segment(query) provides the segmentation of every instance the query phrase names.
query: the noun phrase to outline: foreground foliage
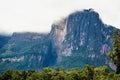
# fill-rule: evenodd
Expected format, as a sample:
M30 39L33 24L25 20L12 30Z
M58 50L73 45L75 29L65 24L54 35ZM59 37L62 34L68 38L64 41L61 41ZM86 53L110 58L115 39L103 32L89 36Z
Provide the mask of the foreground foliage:
M112 52L111 52L108 54L109 56L116 66L116 73L119 74L120 74L120 29L116 29L118 30L115 30L112 36L113 44L113 48Z
M0 75L0 80L120 80L120 75L113 72L110 72L106 66L103 66L95 68L92 66L87 65L81 70L80 70L76 68L74 68L68 71L69 70L59 69L60 68L53 69L49 68L51 67L44 68L40 71L33 71L29 70L29 71L10 70L6 71L5 73Z

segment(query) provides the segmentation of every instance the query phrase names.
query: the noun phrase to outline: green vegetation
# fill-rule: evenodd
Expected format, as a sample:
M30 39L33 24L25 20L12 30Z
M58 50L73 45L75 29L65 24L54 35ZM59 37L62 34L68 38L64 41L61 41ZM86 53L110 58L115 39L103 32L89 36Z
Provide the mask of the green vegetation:
M20 39L13 41L9 41L6 45L5 44L1 50L0 48L0 74L5 72L5 71L10 69L21 70L38 70L44 67L50 66L54 64L55 64L56 60L56 53L52 46L53 46L51 40L47 39L41 40L33 40L27 41L19 40Z
M35 62L38 60L34 60L32 61L32 65L29 68L24 66L30 65L29 64L28 60L30 57L30 56L34 55L35 57L34 59L36 59L36 55L37 56L40 55L45 58L46 58L47 56L47 60L45 59L44 63L45 66L41 66L44 67L49 65L48 63L52 64L56 60L51 60L57 57L56 56L56 55L50 53L57 53L54 51L53 50L51 41L47 40L43 42L38 43L34 42L31 46L31 44L27 45L29 43L22 42L18 44L19 43L14 44L12 43L8 45L4 46L4 48L3 49L7 47L9 49L5 51L0 51L5 53L1 53L2 57L6 57L9 56L9 58L12 58L16 52L17 51L18 51L19 55L19 56L22 55L26 56L27 55L28 57L25 57L25 61L20 63L17 63L17 61L14 65L13 63L9 61L5 61L5 63L0 63L0 66L1 72L4 72L3 74L0 74L0 80L120 80L120 30L116 30L113 34L112 38L113 40L113 51L109 53L109 55L112 60L116 66L117 67L116 72L110 72L107 66L94 67L89 65L85 65L84 67L81 65L84 65L83 60L85 60L80 57L83 54L72 54L72 57L70 56L65 57L61 63L55 66L56 67L63 67L66 69L57 68L53 68L55 69L48 67L44 68L39 71L37 71L40 67L35 68L37 67L35 66L39 66L39 62ZM24 48L22 50L22 47L26 47ZM22 51L19 51L19 47L20 49ZM78 68L73 68L71 67L76 67ZM7 69L7 71L5 72L4 71ZM12 70L8 70L9 69L14 69ZM15 70L15 69L19 69L20 70ZM73 53L77 53L76 51ZM89 62L91 61L87 61L85 62ZM21 46L18 45L22 44L21 45ZM19 52L23 52L21 53L19 53ZM88 50L83 50L86 51ZM43 52L46 51L48 52ZM88 52L83 52L86 53ZM81 66L79 67L76 66ZM52 59L51 57L52 55ZM101 56L100 58L102 58ZM100 62L102 62L101 60ZM82 69L80 68L82 67ZM36 71L34 71L35 69ZM48 47L49 46L51 47ZM11 65L13 66L10 66Z
M112 36L113 42L113 48L112 52L109 53L108 55L109 55L111 59L114 63L116 66L116 73L119 74L120 74L120 30L118 29L115 31L114 32Z
M31 70L25 71L15 70L17 71L13 70L9 70L5 72L6 73L0 75L0 80L120 80L120 74L117 74L113 72L110 72L106 66L103 66L95 68L93 66L87 65L81 70L80 70L76 68L74 68L68 71L68 70L58 68L52 69L49 67L44 68L40 71L33 71Z

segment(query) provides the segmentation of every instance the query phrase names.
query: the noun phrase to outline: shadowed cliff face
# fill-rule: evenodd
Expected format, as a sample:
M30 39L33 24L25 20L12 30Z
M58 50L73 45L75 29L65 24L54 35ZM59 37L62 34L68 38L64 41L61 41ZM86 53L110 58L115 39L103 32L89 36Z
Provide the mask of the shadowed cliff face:
M105 54L109 52L112 50L112 41L110 37L112 33L115 28L107 25L102 22L99 16L99 14L91 9L88 10L78 11L71 14L67 17L66 18L52 24L52 27L50 33L46 34L32 33L14 33L10 38L6 38L0 37L0 42L3 41L7 41L3 43L5 44L1 44L0 53L0 71L3 72L8 69L20 69L25 70L32 69L37 70L44 67L50 66L67 68L67 69L75 67L81 68L86 64L88 64L96 66L108 65L112 67L113 67L108 58Z

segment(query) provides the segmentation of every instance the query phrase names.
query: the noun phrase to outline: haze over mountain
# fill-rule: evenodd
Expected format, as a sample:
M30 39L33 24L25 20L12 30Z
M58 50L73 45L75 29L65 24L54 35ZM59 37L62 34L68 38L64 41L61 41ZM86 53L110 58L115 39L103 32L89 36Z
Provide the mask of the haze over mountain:
M6 70L11 69L29 70L30 69L34 70L38 70L44 67L50 66L53 67L62 67L68 69L75 67L82 68L85 64L89 64L95 66L99 66L106 65L112 68L114 68L114 67L110 62L109 58L105 55L112 50L112 41L110 37L112 33L115 29L115 27L111 26L109 26L103 23L99 16L99 14L92 9L85 9L81 11L77 11L58 21L52 24L51 31L48 33L40 33L42 34L36 33L32 33L28 32L24 33L15 33L14 32L12 36L6 38L5 36L3 37L0 36L0 38L4 40L5 42L1 44L0 51L0 71L3 72Z

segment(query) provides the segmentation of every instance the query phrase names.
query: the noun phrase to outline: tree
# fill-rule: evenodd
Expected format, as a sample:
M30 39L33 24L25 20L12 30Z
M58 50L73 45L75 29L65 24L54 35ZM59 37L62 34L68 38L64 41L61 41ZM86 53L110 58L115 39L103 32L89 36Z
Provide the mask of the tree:
M92 80L99 80L100 79L101 80L101 77L102 78L106 78L109 73L109 70L107 66L102 66L94 68L94 74L93 78L95 78ZM102 80L106 80L107 79L102 79ZM108 80L109 80L109 79L108 78Z
M69 78L68 76L69 79L67 80L81 80L80 77L81 79L80 70L77 68L72 68L70 72L69 70Z
M112 52L111 52L108 54L109 56L116 66L116 73L119 74L120 74L120 29L118 29L114 31L112 36L113 44L113 48Z
M94 71L94 67L87 64L88 65L85 65L82 71L83 75L85 79L86 80L93 80Z
M14 71L12 70L8 70L3 74L2 79L0 79L1 80L12 80L12 76L14 73Z

